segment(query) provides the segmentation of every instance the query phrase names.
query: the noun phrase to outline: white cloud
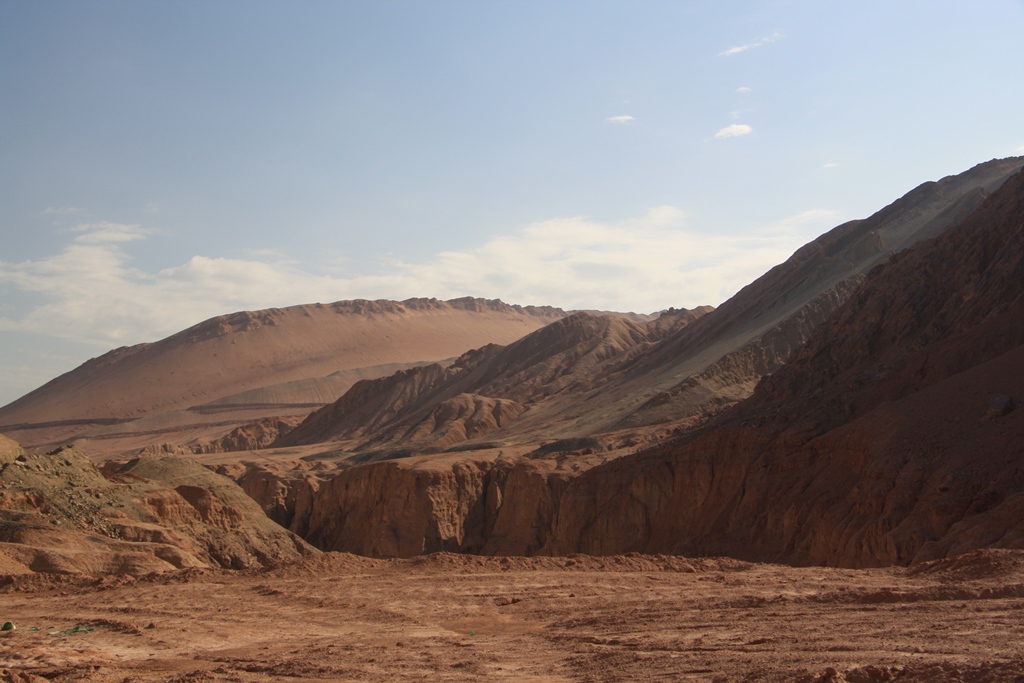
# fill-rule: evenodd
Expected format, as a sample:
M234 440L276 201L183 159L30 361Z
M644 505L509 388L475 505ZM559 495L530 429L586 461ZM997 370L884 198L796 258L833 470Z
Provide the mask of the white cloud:
M89 342L101 348L159 339L213 316L230 312L356 298L458 297L468 295L499 298L512 303L651 312L670 306L716 305L835 222L835 214L824 211L805 212L744 235L702 234L690 226L682 210L664 205L630 220L610 224L581 217L559 218L528 225L509 234L497 235L477 247L441 252L422 262L388 260L380 274L353 272L329 275L312 274L308 266L262 254L241 260L197 255L182 264L150 273L134 267L126 249L131 239L142 239L153 231L102 222L86 228L59 253L45 259L0 264L0 289L14 309L0 311L0 329Z
M836 168L840 165L839 164L835 162L830 162L823 164L822 168L827 169L831 169Z
M784 36L780 33L775 33L771 35L743 45L730 47L719 53L719 56L730 56L744 52L748 50L762 46L769 43L777 41Z
M85 209L77 207L47 207L44 212L46 215L71 215L84 213Z
M752 92L752 88L746 86L742 86L736 89L736 93L743 94L747 94L751 92Z
M1014 150L1015 153L1020 154L1024 154L1024 145L1022 145Z
M750 134L753 130L751 126L746 124L733 124L721 129L713 136L718 139L742 136Z
M138 225L131 225L108 222L100 222L96 223L82 224L70 229L74 232L83 233L73 241L78 244L95 244L121 242L136 241L144 239L155 232L153 229L142 227Z
M620 124L626 124L631 123L635 121L634 117L630 115L619 115L610 117L605 120L607 123Z

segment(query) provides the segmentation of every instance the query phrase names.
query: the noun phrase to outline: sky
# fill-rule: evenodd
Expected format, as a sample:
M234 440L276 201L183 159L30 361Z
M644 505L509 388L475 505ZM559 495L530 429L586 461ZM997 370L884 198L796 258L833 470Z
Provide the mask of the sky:
M230 312L345 299L479 296L524 305L645 312L720 303L805 243L845 220L866 217L917 186L991 159L1024 154L1024 0L747 0L503 0L217 0L0 0L0 406L112 348L160 339L210 317Z

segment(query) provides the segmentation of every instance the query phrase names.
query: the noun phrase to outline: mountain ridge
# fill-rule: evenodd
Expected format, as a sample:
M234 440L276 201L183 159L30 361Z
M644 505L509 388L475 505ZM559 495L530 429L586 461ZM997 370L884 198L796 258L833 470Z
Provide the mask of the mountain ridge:
M671 315L642 323L618 319L603 324L618 327L620 338L601 342L579 336L579 321L604 319L577 312L522 338L488 361L467 369L461 360L451 367L466 371L435 375L418 408L403 402L400 413L411 420L410 412L427 415L442 401L459 394L511 401L526 408L515 417L478 438L511 444L536 439L583 437L657 426L688 427L750 395L759 379L774 372L853 291L871 268L919 241L941 233L976 207L1024 164L1024 158L988 161L957 175L924 183L867 218L842 224L804 246L714 310L701 310L672 328L658 323ZM364 428L367 423L394 426L395 414L384 400L385 417L368 416L365 393L358 409L363 421L358 429L328 428L323 424L326 409L308 419L321 421L316 429L302 425L278 442L281 446L313 443L338 438L357 442L340 444L342 450L389 446L404 451L433 447L429 440L402 439L396 430L374 435ZM547 373L559 375L541 393L524 392L522 386ZM423 436L423 430L407 428L404 434ZM604 344L597 352L587 345ZM342 409L332 413L344 421Z

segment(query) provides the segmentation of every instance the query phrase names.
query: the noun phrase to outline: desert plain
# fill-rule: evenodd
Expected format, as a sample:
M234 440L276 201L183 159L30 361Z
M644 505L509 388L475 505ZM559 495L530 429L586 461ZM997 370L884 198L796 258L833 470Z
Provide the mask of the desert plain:
M439 553L408 559L379 560L332 552L281 567L248 571L196 569L138 577L91 578L37 574L8 577L0 591L0 614L19 628L0 636L0 663L5 681L189 682L212 681L726 681L1024 681L1024 551L981 550L911 568L845 569L783 566L724 559L631 554L603 557L577 555L559 558L485 557Z

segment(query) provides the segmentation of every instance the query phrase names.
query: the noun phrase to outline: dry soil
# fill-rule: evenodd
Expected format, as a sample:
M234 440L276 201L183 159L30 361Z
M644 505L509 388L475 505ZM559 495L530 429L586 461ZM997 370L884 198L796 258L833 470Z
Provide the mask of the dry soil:
M0 681L143 681L455 681L478 680L553 681L1022 681L1024 672L1024 551L980 551L911 569L889 568L862 570L784 567L727 560L631 555L609 557L497 558L436 554L405 560L373 560L335 553L264 571L190 570L135 579L29 575L0 579L0 619L15 622L18 630L0 634Z

